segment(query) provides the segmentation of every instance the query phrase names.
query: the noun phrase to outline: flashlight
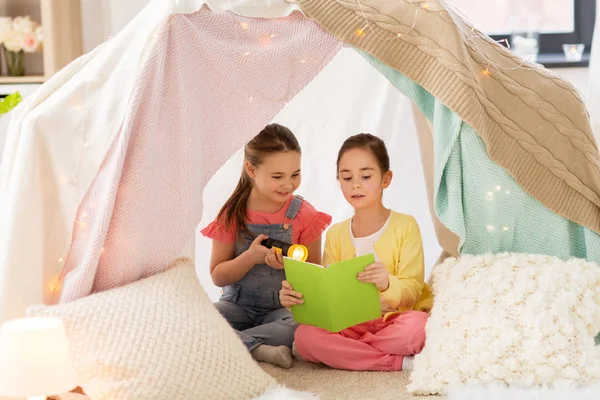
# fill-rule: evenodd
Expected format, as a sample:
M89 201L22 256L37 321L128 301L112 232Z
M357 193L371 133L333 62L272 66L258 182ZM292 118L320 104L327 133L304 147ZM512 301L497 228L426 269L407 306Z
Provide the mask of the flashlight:
M306 261L308 255L308 251L306 247L302 245L298 244L290 244L274 239L268 238L261 242L262 245L268 248L275 248L279 252L288 257L294 259L298 261Z

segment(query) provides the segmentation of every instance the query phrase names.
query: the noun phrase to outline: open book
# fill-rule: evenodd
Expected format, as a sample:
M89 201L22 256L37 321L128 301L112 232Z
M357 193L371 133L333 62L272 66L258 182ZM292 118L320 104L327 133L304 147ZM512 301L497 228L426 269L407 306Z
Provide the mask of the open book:
M319 327L332 332L338 332L351 326L378 318L382 316L378 290L374 284L360 282L357 278L358 273L370 264L375 262L374 254L370 254L330 265L326 268L316 264L298 261L284 256L284 263L286 278L297 292L302 293L304 302L303 304L292 306L292 313L296 322Z

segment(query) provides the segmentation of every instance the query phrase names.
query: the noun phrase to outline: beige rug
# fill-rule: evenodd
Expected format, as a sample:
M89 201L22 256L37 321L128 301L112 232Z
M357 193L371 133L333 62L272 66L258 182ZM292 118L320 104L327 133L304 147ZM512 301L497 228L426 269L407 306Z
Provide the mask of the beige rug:
M292 389L309 392L318 395L324 400L338 399L349 400L357 399L364 400L404 400L408 399L415 400L443 399L443 397L435 396L413 396L406 391L406 386L409 382L409 372L363 372L336 370L324 366L306 362L295 361L294 367L286 370L269 364L261 364L262 368L280 383Z

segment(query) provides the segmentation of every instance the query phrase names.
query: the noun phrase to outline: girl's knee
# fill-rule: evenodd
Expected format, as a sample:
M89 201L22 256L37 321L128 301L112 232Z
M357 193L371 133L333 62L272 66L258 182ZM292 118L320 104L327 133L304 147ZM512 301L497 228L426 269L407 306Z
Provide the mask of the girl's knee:
M425 343L426 335L425 328L427 321L429 317L429 313L424 312L420 311L415 311L411 313L410 318L409 316L411 328L410 330L412 334L411 339L412 345L416 353L420 352L423 348Z
M281 336L289 339L289 345L286 341L286 345L291 348L293 343L298 326L298 324L293 321L280 321L277 325Z
M293 344L295 336L295 333L297 326L292 325L288 324L282 325L284 324L279 324L276 334L279 339L279 345L283 345L291 348Z
M416 311L414 317L419 325L420 325L424 328L430 316L431 315L427 312L421 311Z
M296 343L296 347L299 348L310 343L312 347L317 340L317 339L327 334L324 330L310 325L300 324L296 329L294 339Z

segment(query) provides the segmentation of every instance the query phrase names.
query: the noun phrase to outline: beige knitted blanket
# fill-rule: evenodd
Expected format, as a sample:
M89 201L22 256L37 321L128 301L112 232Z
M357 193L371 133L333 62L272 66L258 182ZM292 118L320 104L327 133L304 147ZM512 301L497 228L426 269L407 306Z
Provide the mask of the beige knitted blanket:
M492 160L507 170L525 190L554 212L600 233L600 191L599 154L591 129L584 101L572 85L540 66L525 62L472 26L438 0L296 0L303 12L341 40L368 53L389 65L422 86L456 113L478 133L486 143L488 153Z

